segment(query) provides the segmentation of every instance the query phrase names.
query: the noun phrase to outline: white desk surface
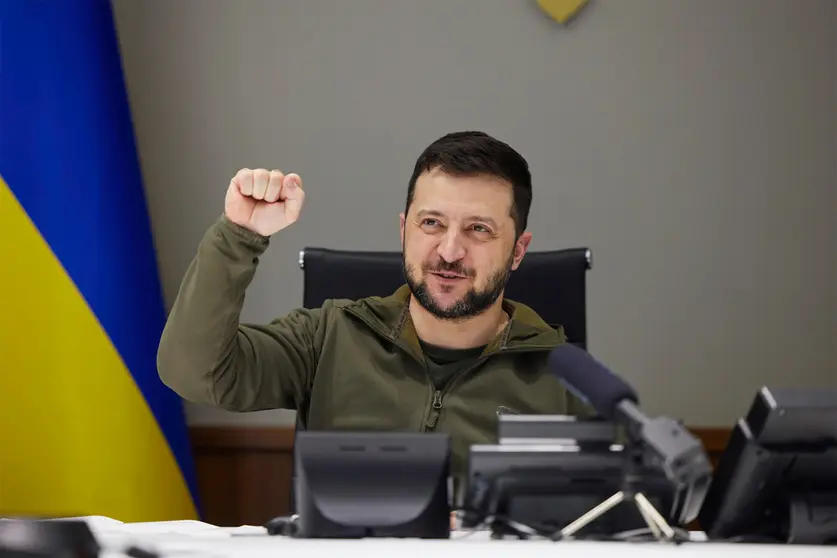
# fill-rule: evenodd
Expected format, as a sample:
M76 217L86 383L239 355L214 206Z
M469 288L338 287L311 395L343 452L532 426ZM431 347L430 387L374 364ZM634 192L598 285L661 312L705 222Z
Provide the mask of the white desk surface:
M654 558L707 556L710 551L712 558L837 558L837 553L833 547L750 544L707 543L695 542L678 545L654 542L596 542L574 541L556 542L536 540L490 540L487 532L453 532L451 540L384 539L336 540L296 539L267 535L263 528L251 526L226 528L195 521L184 521L149 523L123 523L104 517L86 518L97 537L106 548L104 555L109 558L123 558L122 549L132 544L157 552L162 556L220 558L294 556L306 558L337 556L344 558L462 558L464 553L481 558L511 558L524 555L528 558L612 558L614 551L621 558Z

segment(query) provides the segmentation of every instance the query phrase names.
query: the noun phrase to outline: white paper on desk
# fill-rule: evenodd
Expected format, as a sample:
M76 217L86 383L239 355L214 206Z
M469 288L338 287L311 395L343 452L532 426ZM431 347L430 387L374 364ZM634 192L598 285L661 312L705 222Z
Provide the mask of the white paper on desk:
M122 523L118 527L110 528L110 532L128 535L195 535L203 538L209 536L229 537L230 535L223 529L217 526L203 522L192 520L180 520L177 521L143 522L139 523Z
M202 537L212 536L229 537L230 535L226 530L208 523L192 520L185 520L150 522L125 523L118 520L102 516L81 516L83 517L64 518L56 519L56 521L65 520L84 520L96 535L198 535Z

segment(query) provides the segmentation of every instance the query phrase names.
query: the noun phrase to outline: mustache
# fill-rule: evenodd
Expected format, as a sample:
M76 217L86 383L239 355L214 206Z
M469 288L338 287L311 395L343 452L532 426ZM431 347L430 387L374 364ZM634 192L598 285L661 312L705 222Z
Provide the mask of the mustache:
M425 272L436 273L447 273L464 276L465 277L473 278L475 274L474 270L464 267L460 262L447 262L442 260L432 265L426 265L422 267Z

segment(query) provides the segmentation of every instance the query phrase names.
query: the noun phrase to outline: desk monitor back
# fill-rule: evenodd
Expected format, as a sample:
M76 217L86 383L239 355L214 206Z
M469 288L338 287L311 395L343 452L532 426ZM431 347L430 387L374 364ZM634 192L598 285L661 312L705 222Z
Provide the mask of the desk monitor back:
M824 544L837 544L837 391L824 389L770 389L764 386L756 395L746 416L737 421L727 446L720 460L699 516L701 526L710 538L717 540L732 539L819 545Z
M298 521L298 536L308 538L348 538L381 537L448 538L450 534L450 439L446 433L386 432L340 432L302 431L295 440L295 486Z

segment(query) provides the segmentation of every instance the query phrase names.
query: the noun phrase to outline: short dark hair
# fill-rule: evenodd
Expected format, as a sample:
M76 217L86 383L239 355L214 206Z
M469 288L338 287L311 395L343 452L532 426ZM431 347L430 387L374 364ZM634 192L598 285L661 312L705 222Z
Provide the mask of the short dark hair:
M431 143L417 159L414 170L409 182L407 200L405 212L408 212L414 196L416 182L419 176L425 172L438 168L443 172L455 176L468 176L487 175L503 179L511 184L513 199L511 214L515 224L517 238L526 230L532 195L531 175L527 161L516 151L507 144L479 131L463 131L448 134Z

